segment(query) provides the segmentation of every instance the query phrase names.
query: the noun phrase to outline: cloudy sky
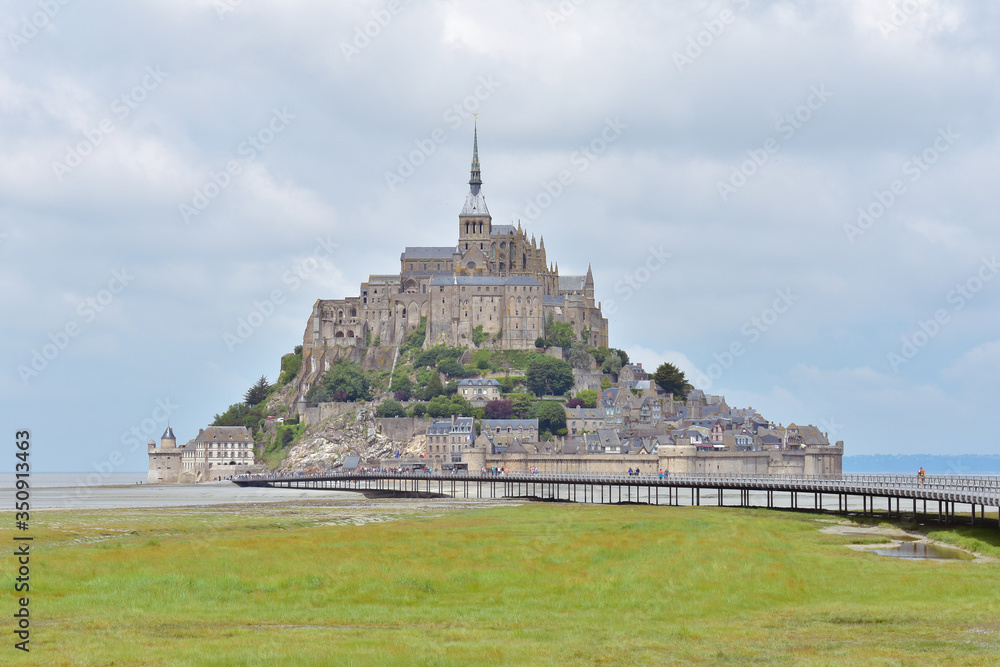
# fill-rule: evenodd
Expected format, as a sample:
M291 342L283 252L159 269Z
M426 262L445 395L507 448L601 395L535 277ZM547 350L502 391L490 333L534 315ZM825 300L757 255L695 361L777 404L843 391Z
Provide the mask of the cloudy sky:
M563 274L594 271L598 295L611 319L611 341L649 368L671 359L700 387L779 422L812 422L847 444L847 453L993 453L998 447L988 421L999 398L1000 334L998 123L1000 6L994 1L927 0L761 1L427 1L187 0L89 3L73 0L11 0L0 11L0 318L2 432L32 429L36 471L145 470L145 441L170 423L185 443L264 374L275 380L280 356L299 344L314 300L355 295L367 274L395 272L404 245L452 245L467 186L475 112L478 118L484 188L495 223L521 222L545 244Z

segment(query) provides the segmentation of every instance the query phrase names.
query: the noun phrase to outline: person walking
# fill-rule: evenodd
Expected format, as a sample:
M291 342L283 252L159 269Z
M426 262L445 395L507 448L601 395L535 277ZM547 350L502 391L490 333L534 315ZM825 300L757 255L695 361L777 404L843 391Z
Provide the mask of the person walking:
M923 467L921 466L918 472L919 485L924 487L926 473Z

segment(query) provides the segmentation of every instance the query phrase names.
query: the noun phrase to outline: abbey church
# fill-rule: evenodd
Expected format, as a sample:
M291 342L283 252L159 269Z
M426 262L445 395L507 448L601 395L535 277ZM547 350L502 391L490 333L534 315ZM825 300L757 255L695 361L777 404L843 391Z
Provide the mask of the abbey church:
M559 276L558 264L549 262L543 240L530 237L520 225L494 225L482 189L476 128L468 193L458 218L457 245L406 247L400 257L399 274L372 275L360 287L360 296L316 302L306 327L303 343L304 376L324 371L334 357L350 356L344 348L358 348L357 352L368 346L396 346L426 318L426 346L439 345L473 347L474 330L484 346L491 345L505 349L530 349L544 332L545 323L550 313L555 322L568 322L589 347L608 346L608 322L594 296L594 281L590 267L586 275Z

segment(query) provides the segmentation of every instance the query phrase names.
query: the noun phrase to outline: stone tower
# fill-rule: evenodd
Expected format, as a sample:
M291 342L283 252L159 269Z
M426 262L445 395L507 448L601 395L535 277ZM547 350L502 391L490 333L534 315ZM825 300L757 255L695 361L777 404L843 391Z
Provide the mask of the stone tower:
M474 143L469 185L470 189L459 217L459 242L458 249L462 256L458 271L470 274L480 274L487 270L487 254L490 245L492 229L492 219L484 197L481 191L482 184L478 150L478 127L474 131Z
M182 468L183 450L176 447L176 439L171 427L169 425L161 437L159 449L151 439L147 446L149 461L149 466L147 478L147 483L176 483Z

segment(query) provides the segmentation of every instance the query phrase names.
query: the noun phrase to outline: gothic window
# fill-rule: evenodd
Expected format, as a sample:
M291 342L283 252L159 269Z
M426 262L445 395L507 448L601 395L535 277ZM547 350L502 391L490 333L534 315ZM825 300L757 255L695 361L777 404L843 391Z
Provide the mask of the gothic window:
M467 263L467 268L470 270L474 270L476 267L476 263L471 261Z

